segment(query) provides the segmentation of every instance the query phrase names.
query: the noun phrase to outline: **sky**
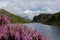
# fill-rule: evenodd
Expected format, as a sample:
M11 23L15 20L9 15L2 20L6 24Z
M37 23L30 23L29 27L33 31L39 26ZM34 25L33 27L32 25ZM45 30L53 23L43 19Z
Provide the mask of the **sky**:
M0 8L5 9L12 13L23 17L27 17L32 20L35 15L39 15L41 13L49 13L60 12L60 0L0 0Z

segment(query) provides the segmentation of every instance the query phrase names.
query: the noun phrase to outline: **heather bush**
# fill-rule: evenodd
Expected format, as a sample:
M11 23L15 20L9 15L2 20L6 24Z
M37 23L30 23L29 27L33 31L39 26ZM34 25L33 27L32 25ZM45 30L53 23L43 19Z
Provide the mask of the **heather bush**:
M0 25L0 40L48 40L48 39L44 37L43 38L41 34L31 28L29 28L26 26L22 24L12 24L8 21L11 20L5 15L0 15L0 22L1 20Z

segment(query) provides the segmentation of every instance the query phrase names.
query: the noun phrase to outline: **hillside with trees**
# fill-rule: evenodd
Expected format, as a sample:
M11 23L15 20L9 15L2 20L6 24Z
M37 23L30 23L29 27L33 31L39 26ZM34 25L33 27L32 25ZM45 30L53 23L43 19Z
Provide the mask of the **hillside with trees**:
M55 25L60 26L60 12L56 12L58 13L48 14L44 14L44 13L37 16L34 16L33 21L34 22L42 23L50 25Z

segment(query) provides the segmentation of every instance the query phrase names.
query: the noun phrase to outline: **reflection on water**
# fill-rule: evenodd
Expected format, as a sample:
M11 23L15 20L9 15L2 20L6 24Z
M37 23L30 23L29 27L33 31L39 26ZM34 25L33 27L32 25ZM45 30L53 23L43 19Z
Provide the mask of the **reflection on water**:
M50 40L60 40L60 27L50 26L39 23L30 23L28 24L24 24L26 25L33 28L33 29L37 29L38 32L42 32L42 33L50 38Z

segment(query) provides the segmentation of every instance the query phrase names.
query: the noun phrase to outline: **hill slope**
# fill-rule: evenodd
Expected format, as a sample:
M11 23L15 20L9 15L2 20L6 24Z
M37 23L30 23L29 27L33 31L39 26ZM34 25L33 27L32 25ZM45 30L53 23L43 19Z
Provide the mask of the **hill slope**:
M7 15L10 19L10 22L13 23L23 23L28 22L22 18L22 17L14 15L7 11L3 9L1 9L0 11L0 15L1 14Z
M37 22L46 24L51 25L55 25L60 26L60 12L56 12L58 13L50 14L41 14L37 16L36 15L33 19L33 22Z

